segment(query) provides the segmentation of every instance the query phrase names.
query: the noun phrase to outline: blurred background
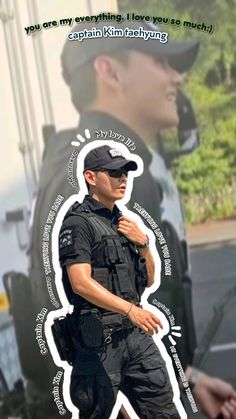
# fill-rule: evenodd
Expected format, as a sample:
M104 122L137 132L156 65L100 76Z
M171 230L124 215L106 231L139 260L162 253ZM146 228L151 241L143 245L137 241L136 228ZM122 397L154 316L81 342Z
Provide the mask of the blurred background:
M156 175L160 182L168 186L167 177L169 177L169 198L162 203L162 213L173 211L172 218L176 220L176 229L182 241L188 241L193 285L194 310L198 345L195 362L211 374L219 376L236 385L235 359L236 351L236 331L233 322L236 312L235 278L236 234L236 67L235 33L236 0L202 1L170 0L100 0L63 1L49 2L45 0L0 0L1 27L0 31L1 59L0 99L1 107L1 150L0 161L1 171L0 194L1 198L0 219L1 262L0 267L0 394L6 395L21 376L21 367L18 356L14 327L4 284L8 282L9 273L13 271L27 274L28 266L29 229L32 222L32 210L37 190L44 147L44 139L54 129L58 131L78 125L78 116L71 103L69 91L61 76L60 55L67 33L71 30L68 25L39 30L28 36L24 28L36 24L65 18L95 14L101 11L126 12L171 18L198 23L212 24L214 29L212 34L194 29L171 25L162 25L161 29L167 31L170 37L176 39L199 39L201 46L198 62L187 76L184 90L195 109L200 147L190 147L187 153L175 130L163 133L164 149L156 144L152 145L159 153L165 168ZM176 215L180 206L184 208L185 219Z

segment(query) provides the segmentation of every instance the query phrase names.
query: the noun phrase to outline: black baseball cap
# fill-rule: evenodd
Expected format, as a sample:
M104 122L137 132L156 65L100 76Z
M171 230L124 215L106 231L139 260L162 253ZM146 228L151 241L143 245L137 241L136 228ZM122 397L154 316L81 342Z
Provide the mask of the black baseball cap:
M104 145L105 146L98 147L90 151L85 158L84 163L84 172L87 170L111 169L118 169L123 168L128 171L134 171L137 169L137 165L135 161L131 160L127 160L119 149L114 148Z
M200 44L196 41L187 41L183 42L167 40L167 43L162 43L157 39L151 39L145 40L141 38L117 37L98 37L100 38L86 39L80 42L67 39L62 52L61 58L62 62L63 74L65 81L69 84L79 68L88 62L101 55L117 52L124 49L128 49L137 51L151 55L157 55L168 58L169 64L179 72L185 72L192 66L197 56ZM168 27L164 30L159 28L150 22L144 21L140 23L133 21L126 22L125 20L119 23L112 21L100 22L96 23L92 22L81 23L76 25L70 32L79 32L85 30L99 29L101 30L106 26L111 26L117 29L123 29L127 28L138 31L141 26L144 30L155 31L159 31L163 32L168 31Z

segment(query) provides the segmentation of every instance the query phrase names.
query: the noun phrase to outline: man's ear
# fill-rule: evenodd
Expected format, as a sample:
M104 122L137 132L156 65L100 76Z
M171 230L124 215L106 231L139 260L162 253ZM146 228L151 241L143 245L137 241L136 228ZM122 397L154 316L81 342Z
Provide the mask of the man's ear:
M119 74L119 67L117 61L116 61L110 57L106 56L98 56L94 61L94 68L97 74L97 77L105 83L111 87L116 88L119 84L120 79Z
M96 184L96 173L94 171L90 170L86 170L84 173L84 175L86 182L90 184L91 186L95 186Z

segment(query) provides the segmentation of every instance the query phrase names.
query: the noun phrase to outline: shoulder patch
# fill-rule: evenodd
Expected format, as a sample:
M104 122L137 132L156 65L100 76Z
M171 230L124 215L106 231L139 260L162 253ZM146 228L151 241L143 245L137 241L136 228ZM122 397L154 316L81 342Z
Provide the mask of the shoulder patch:
M69 228L62 231L59 236L59 249L61 249L68 246L72 245L72 229L69 229Z

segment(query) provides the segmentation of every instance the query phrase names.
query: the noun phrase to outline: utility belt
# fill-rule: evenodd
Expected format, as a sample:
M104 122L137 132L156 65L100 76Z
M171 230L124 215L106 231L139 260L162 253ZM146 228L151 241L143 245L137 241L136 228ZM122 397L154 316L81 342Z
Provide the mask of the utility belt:
M71 365L73 365L76 354L76 339L79 339L79 343L85 348L92 350L96 350L104 347L112 341L112 334L125 330L131 329L135 327L128 318L116 313L102 313L96 308L85 310L81 310L54 320L52 327L52 332L57 349L61 360L66 361Z

